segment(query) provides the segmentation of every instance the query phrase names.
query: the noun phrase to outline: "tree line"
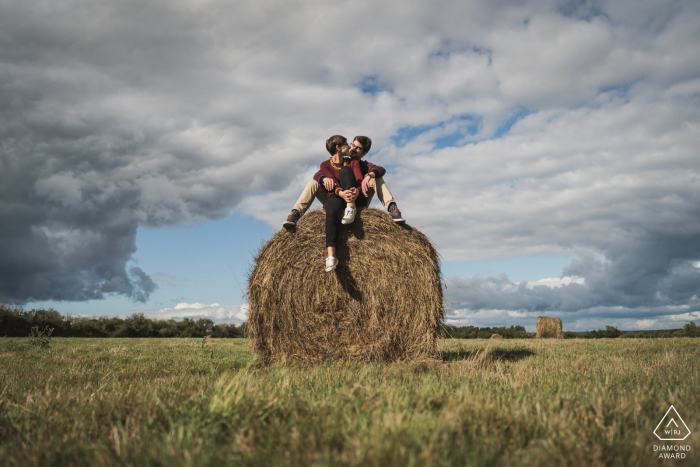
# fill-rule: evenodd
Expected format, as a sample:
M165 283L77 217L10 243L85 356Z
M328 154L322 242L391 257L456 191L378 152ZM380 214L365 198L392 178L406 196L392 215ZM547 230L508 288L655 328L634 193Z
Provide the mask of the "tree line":
M562 336L566 339L580 338L585 339L616 338L661 338L684 337L700 337L700 328L693 322L689 322L679 329L656 331L624 332L613 326L606 325L605 329L586 331L564 331ZM497 327L484 327L443 325L439 332L439 337L446 338L473 339L477 338L482 339L491 338L492 334L497 334L504 338L535 338L537 333L528 333L523 326Z
M53 309L33 309L27 312L19 305L12 306L0 303L0 337L27 337L33 327L53 329L52 337L194 337L237 338L245 336L245 322L241 325L227 324L215 324L211 319L205 318L196 319L185 318L180 321L155 319L149 318L140 313L133 314L124 319L116 317L85 317L61 314Z
M443 325L439 332L439 338L446 338L473 339L477 338L482 339L491 338L493 334L498 334L503 338L534 338L536 333L528 333L523 326L497 327L456 326L450 325Z
M33 327L53 329L52 337L200 337L209 336L215 338L240 338L245 336L247 324L215 324L211 319L205 318L193 319L185 318L180 321L155 319L149 318L140 313L133 314L124 319L116 317L85 317L61 314L53 309L33 309L27 312L20 306L0 303L0 337L27 337ZM680 329L658 331L624 332L613 326L606 326L606 329L578 332L565 330L564 338L582 338L586 339L609 338L651 338L700 337L700 328L693 322L689 322ZM439 338L480 339L490 338L494 334L499 334L502 338L513 339L535 338L536 334L527 332L523 326L485 327L442 325L438 333Z

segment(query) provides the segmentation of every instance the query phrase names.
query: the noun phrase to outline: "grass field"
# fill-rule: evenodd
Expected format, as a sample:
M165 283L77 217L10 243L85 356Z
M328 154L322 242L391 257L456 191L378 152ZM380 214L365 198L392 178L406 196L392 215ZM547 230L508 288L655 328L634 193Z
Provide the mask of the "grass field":
M295 365L266 367L256 364L245 339L208 340L202 348L200 339L53 339L50 350L21 348L29 339L0 339L0 461L5 465L349 465L435 465L700 465L700 339L524 340L451 340L441 342L443 361L402 364L362 364L331 362L314 366ZM682 460L659 460L653 445L672 444L658 441L652 432L672 403L693 433L682 444L692 448Z

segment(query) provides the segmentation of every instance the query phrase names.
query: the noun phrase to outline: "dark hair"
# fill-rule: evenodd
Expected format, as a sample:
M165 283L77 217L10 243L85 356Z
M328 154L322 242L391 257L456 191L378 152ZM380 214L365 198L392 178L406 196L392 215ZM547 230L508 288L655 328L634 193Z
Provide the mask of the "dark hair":
M341 146L347 143L347 138L340 135L335 135L330 137L330 138L326 140L326 148L328 152L332 155L336 155L336 146Z
M372 141L369 137L365 136L356 136L353 141L357 141L362 145L363 149L363 154L367 154L369 151L371 147Z

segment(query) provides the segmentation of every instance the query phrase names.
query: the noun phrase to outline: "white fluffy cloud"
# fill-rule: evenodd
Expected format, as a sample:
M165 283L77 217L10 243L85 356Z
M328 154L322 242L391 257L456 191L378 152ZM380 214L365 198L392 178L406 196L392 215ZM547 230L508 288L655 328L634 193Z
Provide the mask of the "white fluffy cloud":
M0 253L0 299L12 301L47 299L84 300L116 293L145 301L157 285L143 270L125 267L134 252L137 227L175 225L219 219L237 209L278 228L306 181L325 157L323 143L330 134L367 134L375 140L369 159L389 169L387 179L409 223L422 227L449 261L483 260L540 254L579 256L562 276L578 276L584 283L531 285L514 298L507 289L484 295L483 284L466 277L475 289L454 299L476 312L508 304L512 312L534 311L533 290L547 291L546 309L583 313L590 309L613 313L618 305L643 314L644 306L667 316L677 306L695 307L700 278L692 264L700 260L700 167L697 156L700 139L700 8L698 1L624 0L495 2L443 0L436 2L345 1L341 3L252 1L113 2L13 0L0 5L0 234L6 247Z
M614 326L621 330L633 330L637 331L671 329L677 329L683 327L688 321L700 322L700 312L677 312L673 314L659 314L659 310L640 309L608 308L601 308L573 314L560 314L563 324L564 331L583 331L597 329L605 329L606 325ZM447 324L459 326L473 325L484 327L515 326L524 326L528 332L535 332L536 317L542 314L537 312L493 309L475 310L461 309L451 309L448 313Z
M165 308L153 313L148 313L149 317L163 320L188 318L193 319L207 318L212 320L216 323L239 324L247 320L248 310L248 305L232 306L221 305L218 303L208 305L199 303L188 303L182 302L177 304L174 308Z

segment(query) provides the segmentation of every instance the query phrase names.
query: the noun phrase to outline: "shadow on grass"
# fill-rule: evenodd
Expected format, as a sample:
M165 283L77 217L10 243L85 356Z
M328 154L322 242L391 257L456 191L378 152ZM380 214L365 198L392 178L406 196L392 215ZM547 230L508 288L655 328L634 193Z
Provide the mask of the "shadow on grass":
M447 350L441 352L443 361L453 361L475 359L486 353L493 361L517 361L535 355L535 353L530 349L523 348L519 349L512 349L495 348L487 350L477 349L473 349L469 350L465 349Z

